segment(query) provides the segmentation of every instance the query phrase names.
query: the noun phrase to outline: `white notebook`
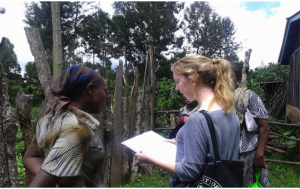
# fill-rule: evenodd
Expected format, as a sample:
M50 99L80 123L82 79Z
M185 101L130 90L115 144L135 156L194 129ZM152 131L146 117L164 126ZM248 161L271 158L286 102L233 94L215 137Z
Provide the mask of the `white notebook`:
M175 164L176 150L176 145L169 142L164 142L165 138L156 133L152 131L149 131L142 134L125 141L121 143L135 152L143 151L143 153L145 153L153 158L163 161L174 162Z

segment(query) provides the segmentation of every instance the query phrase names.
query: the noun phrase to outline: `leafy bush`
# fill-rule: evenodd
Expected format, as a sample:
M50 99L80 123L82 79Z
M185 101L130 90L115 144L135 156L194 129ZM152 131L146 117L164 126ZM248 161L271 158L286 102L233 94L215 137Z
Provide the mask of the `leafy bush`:
M157 100L157 110L165 110L163 111L172 110L178 110L185 105L184 102L184 97L177 92L175 90L176 83L173 80L165 78L160 78L162 79L158 82L157 89L158 93ZM169 118L167 114L158 114L157 117L157 121L162 125L168 127L169 125Z
M21 89L27 94L33 94L32 105L33 106L39 106L41 103L45 98L43 94L42 86L38 84L20 84L22 85L16 84L11 84L13 85L9 85L8 90L9 100L12 106L15 107L15 100L18 93Z
M263 66L255 68L253 71L250 71L250 77L256 82L267 82L282 81L285 79L287 79L289 75L289 66L283 66L277 63L270 63L266 66L263 65Z

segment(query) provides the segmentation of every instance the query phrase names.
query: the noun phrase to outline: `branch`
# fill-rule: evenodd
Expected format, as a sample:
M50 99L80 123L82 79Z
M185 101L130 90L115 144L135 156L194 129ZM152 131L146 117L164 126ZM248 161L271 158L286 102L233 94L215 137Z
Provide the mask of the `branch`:
M266 145L266 149L268 149L279 153L286 154L290 154L287 152L273 147L267 146Z
M282 163L294 165L300 165L300 162L295 162L285 161L277 160L269 159L265 159L265 162L271 162L278 163Z
M278 126L291 127L296 127L300 128L300 125L298 124L294 124L284 123L272 121L269 121L269 124L278 125Z

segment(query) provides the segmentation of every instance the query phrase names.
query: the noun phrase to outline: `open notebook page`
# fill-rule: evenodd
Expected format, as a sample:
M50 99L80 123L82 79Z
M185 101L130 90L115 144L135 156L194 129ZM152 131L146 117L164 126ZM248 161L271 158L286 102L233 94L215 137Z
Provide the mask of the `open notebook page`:
M175 164L176 150L176 145L168 142L164 142L165 138L156 133L152 131L149 131L142 134L125 141L121 143L135 152L142 151L148 155L156 159L158 159L162 161L174 162Z

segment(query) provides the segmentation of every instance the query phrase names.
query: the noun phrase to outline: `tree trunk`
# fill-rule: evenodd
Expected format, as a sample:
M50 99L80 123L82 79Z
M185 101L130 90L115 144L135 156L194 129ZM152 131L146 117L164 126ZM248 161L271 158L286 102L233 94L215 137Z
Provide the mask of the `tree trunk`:
M18 128L14 109L12 107L9 102L7 80L4 72L2 64L2 60L0 58L0 113L0 163L1 167L0 174L0 187L20 187L19 182L18 170L17 165L15 150L15 145L16 135ZM3 37L0 47L0 54L3 45L6 39Z
M130 118L129 127L130 129L129 134L129 138L133 137L134 136L139 135L141 131L140 127L141 123L141 114L140 109L141 104L140 103L141 99L139 99L138 105L137 105L138 85L139 77L138 68L136 67L135 66L134 77L135 75L134 84L132 88L131 99ZM129 158L131 165L131 180L134 180L137 174L138 170L138 164L137 166L138 161L136 157L132 155L132 152L131 155ZM137 112L137 106L138 106L139 109L138 110L140 112ZM138 96L141 98L141 95Z
M114 133L113 137L112 152L111 170L110 175L110 186L112 187L116 187L122 184L122 177L123 179L122 170L123 165L122 154L123 150L121 144L123 137L122 106L122 84L123 86L122 80L123 64L120 60L119 65L116 69L115 91L114 98L114 104L113 121Z
M34 57L35 64L37 69L39 79L42 86L44 95L45 95L45 99L48 99L51 93L51 89L50 89L52 82L52 78L51 71L49 65L47 61L47 56L44 49L38 28L34 28L24 27L26 35L32 54Z
M128 139L129 127L129 117L128 98L128 94L129 76L129 71L128 67L127 60L125 60L125 66L124 85L124 101L123 103L124 109L123 113L124 117L124 124L123 141L124 141ZM123 183L126 183L130 178L130 173L129 162L128 158L132 152L131 151L131 150L127 148L123 148L123 171L124 175L123 179Z
M141 111L144 112L145 106L145 98L146 90L147 82L148 76L147 78L148 72L149 56L149 49L147 52L147 56L145 68L144 75L142 90L142 97L141 102L142 108L141 106ZM144 117L143 115L142 117Z
M104 182L108 187L110 182L108 174L109 173L111 154L112 139L113 133L113 128L111 112L111 96L108 96L106 100L105 108L104 109L101 113L102 114L95 115L96 119L97 117L100 123L100 127L97 130L97 132L103 144L105 152L105 157L101 171L103 173L104 181Z
M76 35L77 31L76 29L78 20L79 12L79 2L75 2L76 6L76 11L74 24L73 28L74 28L73 38L73 42L72 49L73 50L72 55L73 58L72 58L75 63L76 56L76 52L75 54L76 45L75 47L76 43Z
M156 88L155 77L156 79L155 69L154 54L153 40L152 37L149 41L149 56L150 64L151 82L151 109L150 126L150 130L153 130L155 122L155 111L156 105L155 107L156 99Z
M25 94L22 89L21 89L17 95L16 100L16 106L17 118L19 122L21 131L22 132L22 136L25 143L25 150L26 150L33 139L35 134L31 122L31 112L32 108L31 104L32 96L28 95ZM24 187L28 187L32 181L34 177L34 176L30 171L25 168L24 185Z
M51 4L52 19L53 37L53 80L55 80L62 72L62 46L61 29L61 25L60 6L60 2L56 1L52 1Z
M247 87L247 77L249 70L249 63L250 57L252 50L253 49L249 49L249 50L245 52L245 59L242 71L242 77L241 86L243 87Z
M149 107L150 101L150 77L147 77L146 90L145 99L144 118L144 132L146 132L150 130L150 105Z

